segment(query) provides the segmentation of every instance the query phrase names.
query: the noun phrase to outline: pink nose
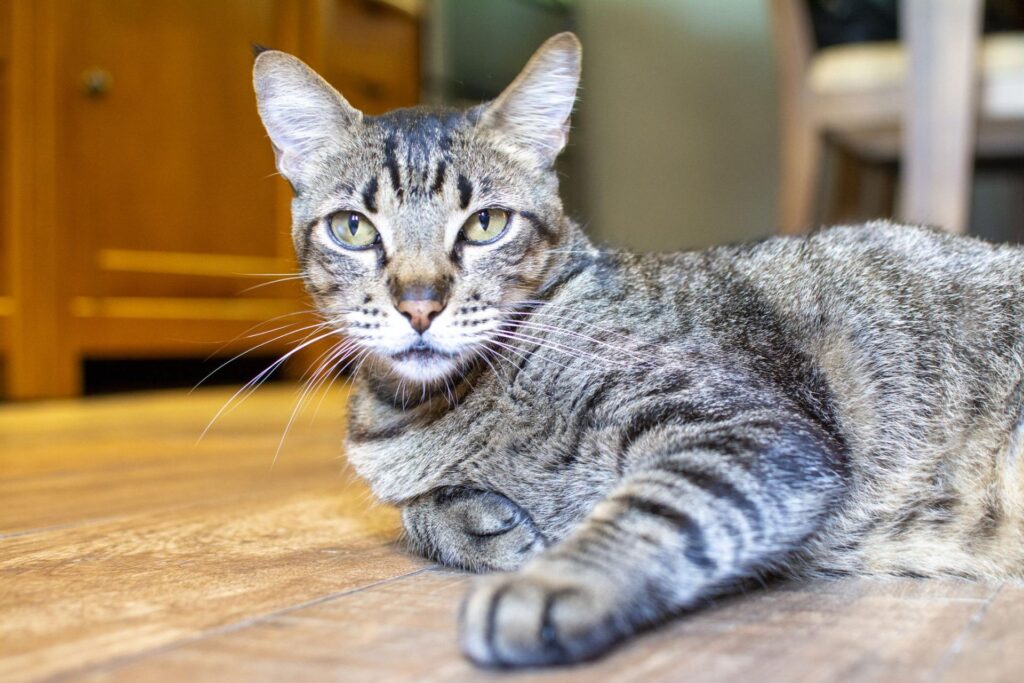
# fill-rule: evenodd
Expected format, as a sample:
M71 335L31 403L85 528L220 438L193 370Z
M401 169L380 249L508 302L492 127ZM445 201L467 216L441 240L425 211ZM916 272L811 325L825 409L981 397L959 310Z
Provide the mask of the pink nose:
M428 329L433 319L442 311L444 307L441 302L431 299L407 299L398 303L396 307L409 321L414 330L421 334Z

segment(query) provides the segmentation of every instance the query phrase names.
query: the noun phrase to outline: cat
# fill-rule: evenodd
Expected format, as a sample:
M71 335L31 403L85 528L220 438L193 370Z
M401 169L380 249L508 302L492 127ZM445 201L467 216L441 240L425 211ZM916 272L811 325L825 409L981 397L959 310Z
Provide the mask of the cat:
M366 117L297 58L273 50L258 54L253 72L258 108L274 148L278 170L293 187L294 242L307 287L326 322L346 339L337 355L353 349L364 363L353 378L346 456L379 499L400 507L412 549L443 563L489 574L476 579L460 611L460 642L465 655L480 665L507 667L570 663L594 658L628 636L763 573L1002 577L1024 576L1024 250L882 221L687 253L641 255L595 247L562 209L554 164L567 139L582 61L578 38L566 32L548 39L499 98L468 110L414 108Z

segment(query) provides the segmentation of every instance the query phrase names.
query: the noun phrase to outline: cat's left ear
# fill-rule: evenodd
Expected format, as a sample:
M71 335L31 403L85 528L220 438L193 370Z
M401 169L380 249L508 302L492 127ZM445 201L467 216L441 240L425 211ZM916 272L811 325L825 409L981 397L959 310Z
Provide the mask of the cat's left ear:
M574 104L580 76L582 47L577 37L572 32L564 32L551 37L538 49L518 76L495 100L484 107L481 116L481 124L492 128L521 148L536 156L546 166L550 166L567 143L570 116Z
M323 155L344 153L352 137L351 131L362 119L362 113L355 109L332 86L296 57L279 51L261 49L254 60L253 79L259 113L272 143L278 169L298 193L302 190L322 165Z

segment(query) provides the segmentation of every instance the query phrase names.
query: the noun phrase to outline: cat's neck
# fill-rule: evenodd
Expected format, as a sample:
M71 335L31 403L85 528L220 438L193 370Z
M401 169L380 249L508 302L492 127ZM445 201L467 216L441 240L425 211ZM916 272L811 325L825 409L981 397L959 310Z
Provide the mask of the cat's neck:
M581 228L571 219L565 218L565 238L560 245L549 251L550 263L548 269L548 276L532 298L539 302L546 301L555 296L564 284L575 277L592 264L602 253L583 232Z

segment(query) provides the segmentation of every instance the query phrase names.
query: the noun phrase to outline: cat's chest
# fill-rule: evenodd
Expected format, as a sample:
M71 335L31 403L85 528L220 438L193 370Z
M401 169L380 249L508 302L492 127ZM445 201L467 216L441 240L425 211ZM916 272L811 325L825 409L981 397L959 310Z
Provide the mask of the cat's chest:
M566 408L576 387L570 381L555 388L524 378L512 384L493 383L476 391L458 406L430 419L416 419L414 415L368 408L369 396L355 394L352 399L353 419L347 443L347 457L379 498L391 502L401 502L440 486L461 484L501 491L513 497L522 488L549 486L553 479L564 478L579 464L581 453L587 446L583 438L584 424ZM372 430L361 430L360 424L372 425Z

